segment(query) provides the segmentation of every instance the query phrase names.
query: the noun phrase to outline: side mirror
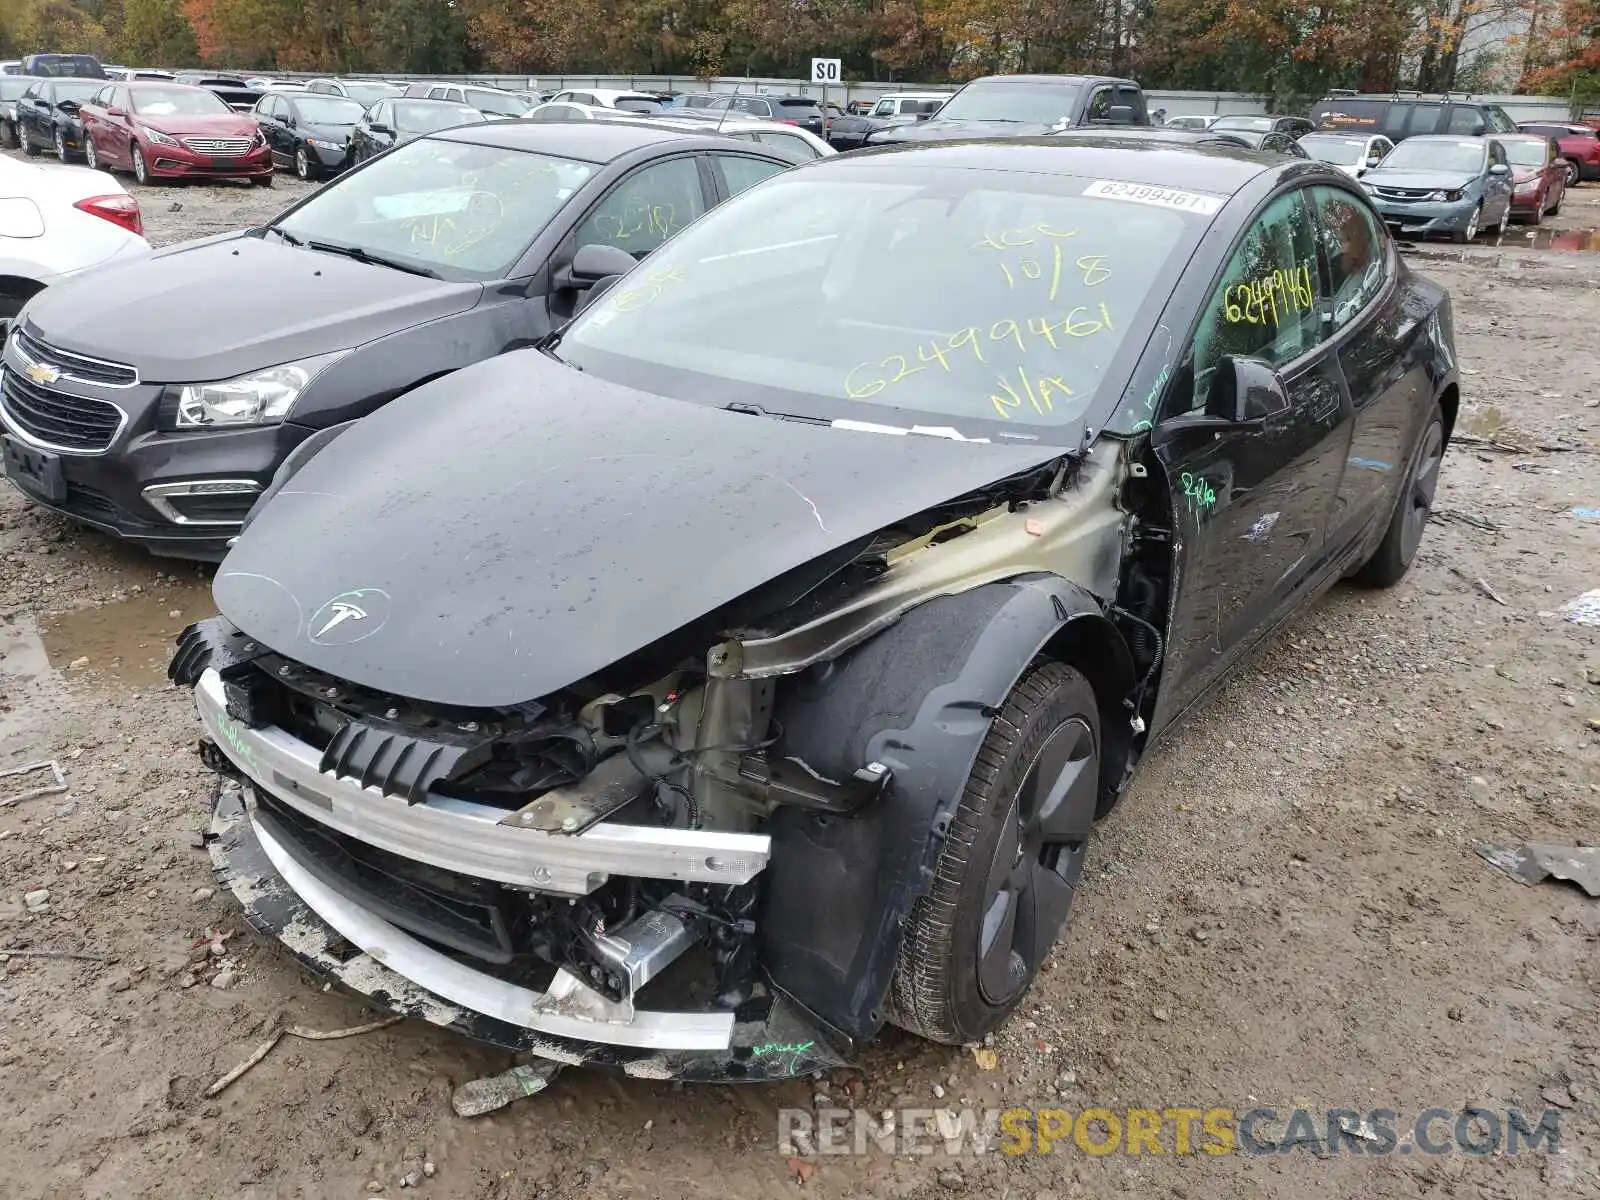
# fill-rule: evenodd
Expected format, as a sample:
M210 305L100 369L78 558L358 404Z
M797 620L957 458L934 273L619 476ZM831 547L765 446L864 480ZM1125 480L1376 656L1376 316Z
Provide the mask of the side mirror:
M915 121L920 122L927 121L933 114L930 112L917 112L915 115Z
M1237 428L1255 427L1288 410L1290 405L1283 381L1274 367L1261 359L1231 355L1223 358L1215 371L1207 401L1207 415Z
M120 119L126 115L125 110L119 106L111 106L106 109L106 116Z
M1367 168L1373 168L1379 166L1382 160L1380 156L1376 155L1372 155L1367 158L1366 163Z
M1489 173L1497 176L1509 173L1509 168L1507 164L1501 163L1495 163L1490 166Z
M1118 124L1131 125L1135 122L1134 110L1131 106L1123 105L1114 105L1109 109L1108 120L1110 124Z
M381 123L374 122L368 125L369 132L376 134L389 135L394 132L388 125Z
M287 114L281 118L283 125L288 128L294 128L296 125L296 117L292 114Z
M621 277L637 264L632 255L616 246L603 243L594 243L578 248L570 266L558 273L557 285L566 288L590 288L609 278Z

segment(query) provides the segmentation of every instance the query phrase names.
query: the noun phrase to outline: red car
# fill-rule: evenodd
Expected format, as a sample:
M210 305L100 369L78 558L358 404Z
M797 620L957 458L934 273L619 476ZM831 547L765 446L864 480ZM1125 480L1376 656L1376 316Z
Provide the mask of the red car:
M1512 215L1534 225L1541 224L1545 213L1558 214L1563 201L1571 163L1562 154L1557 142L1547 137L1531 135L1499 135L1495 138L1505 150L1513 175Z
M141 185L161 179L246 179L259 186L272 186L274 166L270 149L254 117L237 113L214 93L202 88L166 82L109 83L80 108L85 156L91 168L130 170Z
M1567 161L1567 186L1576 186L1579 182L1600 178L1600 133L1586 125L1549 122L1525 122L1517 125L1520 132L1553 139L1558 143L1562 157Z

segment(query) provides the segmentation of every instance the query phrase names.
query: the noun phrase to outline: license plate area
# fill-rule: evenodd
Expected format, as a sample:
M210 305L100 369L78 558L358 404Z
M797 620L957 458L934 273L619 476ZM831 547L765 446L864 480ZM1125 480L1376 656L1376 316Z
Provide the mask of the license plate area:
M213 169L222 170L228 170L237 169L239 161L235 158L212 158L211 163Z
M8 435L0 435L0 445L3 449L4 473L25 491L47 502L60 503L65 501L67 493L66 484L58 456L29 447Z

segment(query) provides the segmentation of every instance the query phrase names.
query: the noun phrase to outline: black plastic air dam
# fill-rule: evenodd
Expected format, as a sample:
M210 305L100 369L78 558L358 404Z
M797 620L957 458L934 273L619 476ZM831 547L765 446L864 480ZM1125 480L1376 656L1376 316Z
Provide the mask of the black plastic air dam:
M429 992L350 944L296 894L268 857L247 809L246 785L222 779L216 789L209 847L217 878L241 903L246 921L257 931L276 940L313 973L359 995L377 1008L454 1030L472 1039L566 1064L601 1067L639 1078L711 1082L770 1082L826 1070L846 1062L825 1031L800 1008L780 994L753 999L736 1012L730 1045L725 1049L692 1051L641 1049L554 1037L466 1008Z

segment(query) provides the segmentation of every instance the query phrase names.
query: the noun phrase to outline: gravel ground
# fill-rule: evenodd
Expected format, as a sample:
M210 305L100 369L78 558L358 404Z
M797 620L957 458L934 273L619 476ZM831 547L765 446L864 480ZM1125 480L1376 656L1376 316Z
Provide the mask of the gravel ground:
M1472 854L1479 840L1591 842L1600 826L1600 631L1561 619L1559 606L1600 583L1600 520L1573 510L1600 508L1600 417L1588 381L1599 373L1600 256L1484 247L1427 247L1414 261L1453 289L1465 394L1460 440L1446 457L1436 516L1411 575L1389 593L1340 588L1259 651L1209 707L1167 741L1099 833L1072 926L1029 1002L983 1055L925 1045L891 1032L849 1072L772 1087L672 1087L568 1071L548 1093L472 1122L454 1117L448 1099L455 1084L508 1066L509 1057L412 1021L339 1042L287 1041L214 1101L200 1093L282 1023L332 1030L371 1019L353 999L322 991L242 925L197 844L210 779L191 752L199 730L189 700L161 681L171 635L210 606L206 569L151 559L0 493L0 767L53 757L68 771L70 792L0 807L0 945L102 953L107 963L11 956L0 969L0 1193L16 1197L397 1195L402 1174L424 1159L436 1165L419 1192L452 1197L924 1196L931 1190L1008 1200L1124 1195L1600 1196L1600 904L1565 883L1522 888ZM1427 1107L1562 1110L1562 1154L1470 1155L1173 1155L1088 1155L1068 1141L1049 1155L787 1157L777 1144L779 1108L957 1107L1398 1109L1401 1129ZM283 179L272 193L234 187L140 190L151 239L159 244L258 220L304 191ZM1575 193L1557 228L1600 226L1600 187Z

